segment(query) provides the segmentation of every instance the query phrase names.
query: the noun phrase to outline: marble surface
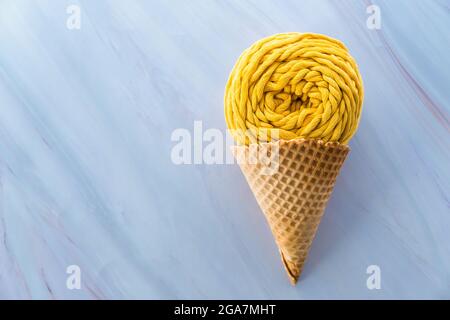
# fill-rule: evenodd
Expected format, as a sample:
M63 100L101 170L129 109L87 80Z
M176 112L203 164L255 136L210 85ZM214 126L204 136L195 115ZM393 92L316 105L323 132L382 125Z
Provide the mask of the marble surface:
M0 6L0 298L42 299L205 298L367 299L450 298L450 155L449 114L450 108L449 1L326 1L322 0L260 1L221 0L217 1L67 1L1 0ZM222 96L227 76L240 52L261 37L288 31L324 33L344 41L360 66L366 90L363 114L359 131L350 144L352 151L343 169L314 242L301 280L295 288L289 284L267 225L237 165L174 165L171 160L171 134L177 127L192 130L194 121L201 120L204 127L225 130ZM381 30L372 30L366 27L366 8L374 2L381 9ZM69 290L66 286L68 265L81 267L81 290ZM375 264L381 269L381 290L368 290L366 268ZM67 6L74 4L81 8L81 29L67 29Z

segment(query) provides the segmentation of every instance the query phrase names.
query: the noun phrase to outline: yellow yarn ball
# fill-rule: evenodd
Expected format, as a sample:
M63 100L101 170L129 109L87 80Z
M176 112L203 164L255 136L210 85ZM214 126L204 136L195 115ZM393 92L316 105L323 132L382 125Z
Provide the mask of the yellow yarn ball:
M289 140L298 138L317 139L325 141L335 141L346 144L355 133L360 119L363 97L363 84L357 65L345 46L339 41L323 35L308 33L285 33L274 35L260 40L244 51L233 68L227 84L224 98L226 122L234 137L240 143L262 142L270 132L277 128L278 139Z

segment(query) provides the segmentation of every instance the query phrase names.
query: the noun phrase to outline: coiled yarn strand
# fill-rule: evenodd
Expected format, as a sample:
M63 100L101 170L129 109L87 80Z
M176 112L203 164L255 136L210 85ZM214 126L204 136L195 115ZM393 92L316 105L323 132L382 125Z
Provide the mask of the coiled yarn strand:
M290 140L298 138L319 139L325 142L334 141L347 144L357 129L360 117L364 93L362 80L356 64L345 46L339 41L323 35L308 33L285 33L271 36L260 40L244 51L233 68L227 83L224 101L226 122L236 140L241 143L263 142L270 131L276 129L279 139ZM266 133L263 138L261 131Z

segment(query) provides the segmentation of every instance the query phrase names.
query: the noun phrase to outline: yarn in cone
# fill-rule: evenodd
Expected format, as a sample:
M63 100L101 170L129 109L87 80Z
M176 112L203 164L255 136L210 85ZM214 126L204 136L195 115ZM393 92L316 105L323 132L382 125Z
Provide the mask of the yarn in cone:
M358 128L364 96L363 82L356 63L345 45L338 40L321 34L290 32L273 35L259 40L243 51L232 69L225 89L224 110L227 126L237 143L243 145L234 149L236 155L245 157L238 162L269 224L281 253L282 261L291 280L295 284L300 275L310 247L330 196L340 169L349 151L348 144ZM273 170L273 163L257 161L266 151L278 156L277 170Z

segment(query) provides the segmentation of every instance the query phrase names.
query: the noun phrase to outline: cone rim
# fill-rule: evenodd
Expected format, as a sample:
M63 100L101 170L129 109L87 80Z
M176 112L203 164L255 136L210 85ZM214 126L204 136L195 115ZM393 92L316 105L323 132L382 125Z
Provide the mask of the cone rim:
M287 144L294 143L314 143L323 146L328 147L332 147L343 151L347 151L351 148L346 144L341 143L336 141L328 141L326 142L320 139L295 138L297 139L292 139L288 140L284 139L280 139L275 141L268 142L254 143L248 145L240 144L235 145L231 146L232 149L239 148L248 148L252 146L257 145L263 147L279 144L280 147Z

